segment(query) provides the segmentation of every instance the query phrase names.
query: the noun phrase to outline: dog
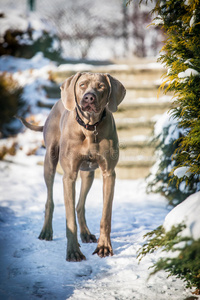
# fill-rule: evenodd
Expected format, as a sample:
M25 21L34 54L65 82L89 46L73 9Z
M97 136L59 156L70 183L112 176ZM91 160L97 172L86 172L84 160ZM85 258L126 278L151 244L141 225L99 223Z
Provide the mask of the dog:
M111 219L115 180L115 168L118 162L119 154L118 138L114 119L112 113L116 111L118 106L125 97L126 91L122 83L115 78L108 74L92 73L77 73L66 80L61 87L61 99L56 102L51 111L46 121L44 126L38 126L28 123L25 119L20 118L24 125L32 130L43 132L46 151L44 166L44 176L47 189L47 200L45 208L45 215L44 224L38 239L51 241L53 237L52 221L54 208L53 195L53 185L56 168L58 160L64 172L63 179L65 208L66 212L66 222L67 248L66 261L81 261L86 259L80 249L77 237L77 228L75 212L75 184L79 170L81 178L81 188L79 200L76 209L80 230L81 239L83 243L97 242L95 235L91 234L86 222L85 215L85 201L94 179L94 170L100 166L103 179L103 207L102 216L100 224L100 235L96 249L93 253L100 257L113 256L113 251L110 238L111 226Z

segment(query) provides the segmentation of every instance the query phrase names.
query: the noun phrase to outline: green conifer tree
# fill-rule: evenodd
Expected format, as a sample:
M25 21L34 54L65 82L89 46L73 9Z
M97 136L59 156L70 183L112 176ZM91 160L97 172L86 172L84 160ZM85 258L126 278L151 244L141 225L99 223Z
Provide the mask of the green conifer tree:
M171 111L171 115L177 119L178 125L181 130L181 134L176 140L172 140L171 144L165 144L161 142L160 147L164 157L161 163L157 174L162 182L163 191L165 194L166 188L166 182L170 182L169 175L172 165L175 169L181 166L188 166L191 174L188 180L190 184L190 192L192 193L200 189L198 184L200 173L200 70L200 0L157 0L153 12L157 13L156 24L161 24L166 33L166 41L161 53L160 61L165 64L168 70L166 75L166 79L161 87L163 87L167 84L166 92L171 91L174 95ZM147 242L140 251L139 256L140 258L148 253L152 253L159 248L166 252L179 252L177 256L171 256L158 260L154 265L153 273L160 270L164 270L182 279L186 282L188 287L196 287L196 294L200 294L200 240L194 240L190 238L182 238L179 234L185 226L181 224L177 227L173 227L170 232L166 232L162 226L147 234ZM184 243L184 247L180 247L180 242ZM162 171L170 167L166 173ZM187 181L185 177L179 180ZM175 161L172 163L172 156Z
M196 185L196 179L199 180L200 170L200 83L200 22L200 0L176 0L160 1L156 2L154 12L158 14L157 23L159 21L166 33L166 40L160 57L160 61L165 64L168 70L165 81L161 87L168 84L165 92L172 91L174 95L172 107L170 114L178 120L178 126L182 128L184 133L176 142L177 147L174 151L173 158L176 161L175 168L182 166L188 166L193 178L195 176L194 184ZM193 193L195 191L191 189Z

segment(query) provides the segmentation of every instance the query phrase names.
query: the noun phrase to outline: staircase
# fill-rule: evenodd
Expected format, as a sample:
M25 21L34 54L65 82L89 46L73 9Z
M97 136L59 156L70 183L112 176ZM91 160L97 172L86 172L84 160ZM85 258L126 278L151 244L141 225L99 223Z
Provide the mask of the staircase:
M117 64L109 66L91 67L84 65L84 70L81 65L79 71L89 71L103 73L109 73L123 83L127 90L126 97L119 107L118 111L114 115L118 132L120 152L120 158L116 170L117 178L126 179L136 179L146 177L149 173L151 168L155 161L155 144L151 143L152 136L154 125L159 116L169 109L170 104L169 101L170 97L162 95L157 99L158 88L160 84L160 78L164 72L163 68L154 62L146 60L136 61L138 62L129 62L129 64ZM50 74L51 79L56 83L50 87L44 87L48 97L47 103L38 103L41 106L51 107L60 96L60 90L58 85L71 75L77 73L73 68L69 71L69 65L68 69L60 68ZM98 170L95 175L99 176L100 172Z

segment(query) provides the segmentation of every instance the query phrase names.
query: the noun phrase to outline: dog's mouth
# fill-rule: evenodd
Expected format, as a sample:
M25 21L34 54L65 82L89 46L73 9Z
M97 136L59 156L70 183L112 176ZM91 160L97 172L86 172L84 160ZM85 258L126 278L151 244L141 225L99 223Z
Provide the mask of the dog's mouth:
M86 104L81 106L82 111L92 113L98 113L98 111L97 107L93 104Z

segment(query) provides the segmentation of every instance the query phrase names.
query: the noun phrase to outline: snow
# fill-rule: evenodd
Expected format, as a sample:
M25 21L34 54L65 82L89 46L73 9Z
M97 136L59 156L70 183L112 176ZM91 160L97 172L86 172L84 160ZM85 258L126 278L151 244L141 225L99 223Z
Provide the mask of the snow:
M163 129L169 127L169 126L173 126L174 128L174 130L177 126L177 120L170 116L168 112L165 112L157 121L154 127L154 134L155 136L159 136L159 135L163 134ZM169 138L171 138L173 137L169 135ZM168 142L167 140L166 145Z
M75 72L89 70L87 71L94 69L94 66L88 65L81 63L77 64L62 64L58 67L58 71L64 72L67 71L77 71Z
M153 25L158 25L156 26L160 25L163 25L164 23L164 22L161 16L158 15L153 21Z
M195 76L200 75L198 74L200 73L195 70L191 68L186 69L184 72L180 72L178 75L178 78L182 79L185 78L192 76Z
M28 26L28 23L25 17L24 19L20 13L14 10L8 10L5 14L3 18L1 18L1 22L0 35L1 37L4 36L5 32L9 29L16 29L16 25L18 29L19 30L23 31L27 30Z
M188 177L190 177L191 173L192 172L187 171L189 170L189 167L185 167L187 166L183 167L181 167L177 168L174 172L174 175L178 177L179 178L181 178L185 176Z
M38 52L37 54L30 59L21 58L17 58L9 55L5 55L0 57L0 70L3 71L12 72L10 73L21 72L27 70L31 70L36 72L39 68L40 70L40 75L41 73L41 69L47 67L45 68L49 67L48 71L49 70L55 66L55 63L51 62L48 58L45 58L42 52Z
M54 228L54 239L51 243L37 239L40 232L43 222L46 193L43 176L43 169L38 163L43 158L39 156L25 156L23 151L19 152L14 158L7 156L5 161L1 162L0 182L1 180L0 195L0 249L1 253L0 262L1 267L0 278L0 299L15 299L25 300L29 298L34 299L69 299L73 300L86 299L98 300L103 299L129 299L148 300L157 299L162 300L170 298L176 300L184 299L189 296L191 291L184 288L184 283L173 277L167 278L166 272L160 272L147 280L150 272L148 268L154 263L158 256L153 254L146 257L138 265L137 252L144 242L143 235L163 223L165 217L169 210L165 198L157 194L145 194L145 181L117 180L114 199L111 237L115 256L102 259L92 254L96 246L95 244L82 244L80 240L81 250L86 256L87 260L79 263L70 263L65 261L66 250L65 221L62 181L61 175L56 174L54 189L55 207L53 224ZM88 197L86 208L87 221L91 232L99 236L99 230L102 207L102 180L96 178ZM80 180L77 180L77 192L80 188Z
M140 64L142 65L138 64L134 67L139 70L142 69L149 69L153 70L151 69L155 70L160 69L160 70L164 69L163 64L162 64L159 62L155 62L157 61L149 63L148 63L144 65Z
M190 27L193 27L195 25L196 17L194 14L191 18L189 23Z
M168 111L161 115L158 115L158 117L154 116L154 118L156 122L154 126L154 135L158 137L162 138L164 131L165 128L168 128L168 135L166 136L164 141L165 145L167 145L176 140L179 138L180 134L185 135L187 134L187 130L180 127L179 128L179 124L178 119L169 114L169 112Z
M146 103L155 104L155 102L158 106L163 103L169 103L171 99L171 97L169 96L165 96L167 95L160 97L159 96L159 101L157 97L140 97L136 99L133 99L131 96L129 99L127 94L126 99L123 100L129 102L126 104L148 104ZM124 105L124 102L123 103Z
M163 67L160 63L156 62L150 62L152 63L140 64L135 64L135 66L132 62L130 65L124 64L113 64L105 65L103 66L103 70L114 70L112 71L119 70L129 71L134 70L150 70L157 70L157 69L161 70L164 68ZM69 63L65 64L61 64L57 69L62 72L69 71L85 71L96 70L94 71L102 70L102 66L96 66L82 63L76 64L72 64Z
M181 236L186 237L191 237L195 240L196 240L200 239L200 217L199 219L200 213L200 192L198 192L190 196L184 201L174 208L166 217L163 225L166 231L170 231L171 227L182 223L186 225L186 228L181 232Z
M185 64L189 64L187 65L193 66L193 62L192 64L191 59L187 59L184 63Z
M30 28L34 30L35 38L38 38L42 36L43 32L43 31L48 32L53 31L53 27L48 23L46 23L39 18L38 18L36 14L32 13L27 14L21 11L19 11L15 9L4 9L3 13L3 17L1 17L0 36L1 37L3 37L5 33L8 29L23 31L27 31ZM25 42L26 44L27 40L25 37Z

